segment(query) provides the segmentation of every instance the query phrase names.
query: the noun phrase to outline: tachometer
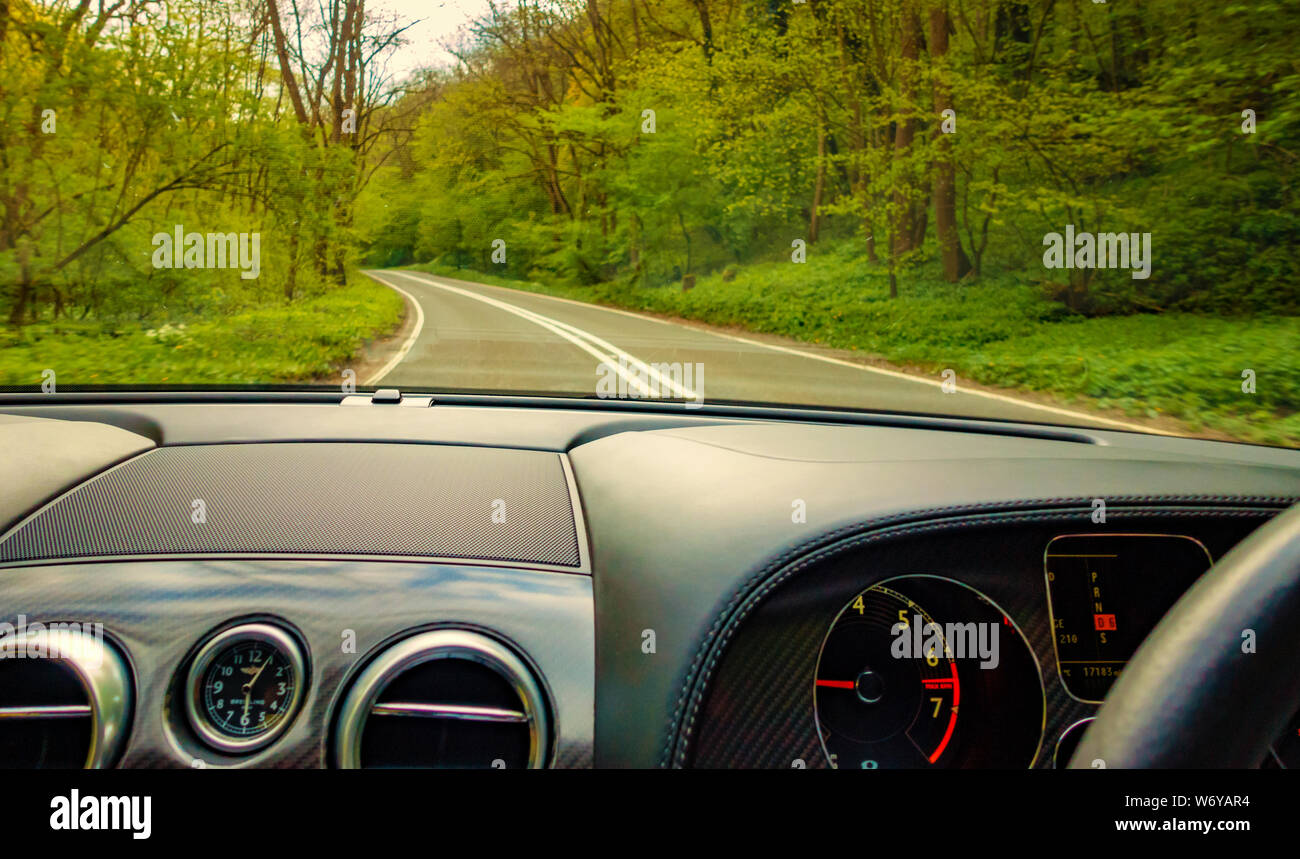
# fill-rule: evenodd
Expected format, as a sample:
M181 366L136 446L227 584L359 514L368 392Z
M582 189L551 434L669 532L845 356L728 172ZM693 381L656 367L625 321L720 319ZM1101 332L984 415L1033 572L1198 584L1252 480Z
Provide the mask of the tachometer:
M979 592L948 579L918 575L891 579L862 591L840 612L823 642L814 683L815 718L822 742L832 766L863 769L968 766L1021 767L1033 765L1041 741L1045 708L1042 683L1036 659L1016 627L994 603Z

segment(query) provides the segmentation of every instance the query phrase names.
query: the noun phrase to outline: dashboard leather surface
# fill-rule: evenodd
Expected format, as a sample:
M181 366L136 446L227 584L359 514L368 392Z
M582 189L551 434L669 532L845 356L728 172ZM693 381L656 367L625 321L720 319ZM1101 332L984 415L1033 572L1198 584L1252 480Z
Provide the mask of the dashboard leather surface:
M1124 434L1108 433L1105 447L1058 441L1061 459L1016 457L1013 449L1024 440L953 432L854 427L859 461L845 461L841 449L833 461L816 461L820 449L813 439L801 446L786 427L753 426L744 429L749 448L762 447L765 432L783 434L781 458L721 447L710 428L614 435L577 447L570 453L591 536L597 623L597 763L602 766L653 767L672 761L675 726L706 648L749 588L774 570L817 547L885 523L1018 508L1089 507L1095 497L1111 503L1285 503L1300 494L1300 468L1250 460L1257 449L1199 443L1181 449L1181 440L1159 440L1166 447L1154 456L1140 447L1125 448ZM930 437L901 461L893 452L901 434ZM643 645L653 632L653 653ZM917 452L929 448L933 459Z
M109 466L154 447L153 440L114 426L95 422L69 421L0 414L0 488L0 531L51 497Z

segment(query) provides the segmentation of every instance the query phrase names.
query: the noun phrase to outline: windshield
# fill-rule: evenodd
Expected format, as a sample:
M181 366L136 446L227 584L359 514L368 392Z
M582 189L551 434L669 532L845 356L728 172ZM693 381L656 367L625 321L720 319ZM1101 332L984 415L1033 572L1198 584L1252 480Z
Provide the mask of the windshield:
M1300 12L1293 2L977 0L499 0L239 0L235 2L22 0L0 4L0 385L10 392L284 386L337 391L486 392L661 402L689 410L719 403L780 404L1089 426L1294 446L1300 443L1300 209L1300 76L1295 61Z

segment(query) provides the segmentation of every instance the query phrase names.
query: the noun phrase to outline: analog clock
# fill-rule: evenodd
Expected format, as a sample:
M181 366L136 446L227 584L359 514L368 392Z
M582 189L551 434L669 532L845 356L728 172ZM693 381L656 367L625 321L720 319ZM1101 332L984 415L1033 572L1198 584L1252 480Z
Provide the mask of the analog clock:
M301 702L305 677L305 664L301 649L295 638L280 627L265 623L248 623L222 631L208 640L195 656L188 675L186 707L190 723L203 741L217 749L231 753L249 752L267 745L284 731L292 721Z

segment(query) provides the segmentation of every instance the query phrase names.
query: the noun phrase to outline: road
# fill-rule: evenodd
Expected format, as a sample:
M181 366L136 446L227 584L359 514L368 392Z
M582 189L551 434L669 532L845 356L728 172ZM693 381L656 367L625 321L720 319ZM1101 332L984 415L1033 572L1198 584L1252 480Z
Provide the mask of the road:
M364 273L407 296L417 307L415 324L396 356L365 383L406 389L540 393L586 396L619 390L643 398L656 392L677 400L762 402L949 415L1154 431L1150 427L967 386L957 377L955 392L944 392L941 377L925 378L846 359L844 353L777 338L737 335L543 295L415 272L387 269Z

